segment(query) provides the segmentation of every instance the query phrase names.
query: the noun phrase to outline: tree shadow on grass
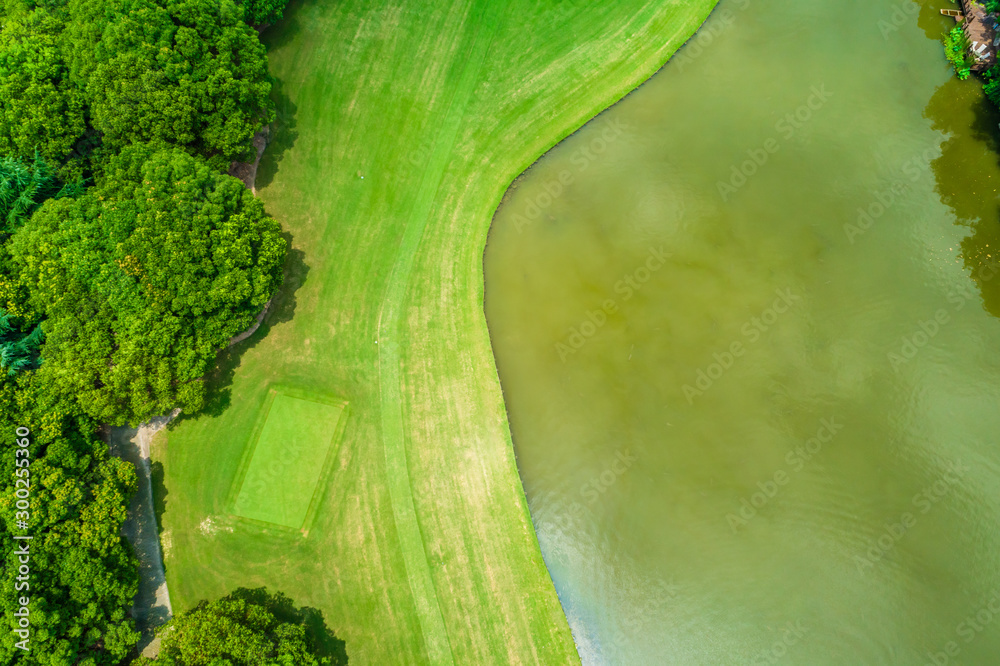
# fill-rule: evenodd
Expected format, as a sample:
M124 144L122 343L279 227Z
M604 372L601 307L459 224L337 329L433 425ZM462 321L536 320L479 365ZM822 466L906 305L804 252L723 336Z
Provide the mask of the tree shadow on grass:
M285 92L283 82L275 77L272 81L271 98L275 105L275 119L270 125L270 134L268 146L262 156L256 176L255 187L264 188L272 182L285 153L294 146L298 133L296 129L296 118L297 108ZM283 19L274 25L265 29L261 36L261 40L270 54L293 42L302 31L303 21L309 21L314 12L318 11L317 1L304 2L300 0L294 0L288 4L283 13Z
M291 321L297 306L296 293L305 281L310 269L305 260L305 252L294 248L289 250L284 267L282 285L273 297L268 312L257 331L248 339L222 351L217 358L214 370L205 379L205 405L198 415L205 414L215 417L220 416L231 404L231 387L236 370L241 364L243 354L260 343L274 326ZM291 249L292 241L292 235L286 232L281 234Z
M276 23L265 28L260 35L260 39L270 53L294 41L300 33L304 24L311 20L315 13L319 11L318 0L291 0L283 11L283 18Z
M297 139L296 119L297 107L288 97L285 93L283 84L280 80L274 79L271 97L275 104L275 117L270 126L270 135L269 142L261 158L255 181L255 187L259 189L268 186L272 182L287 151L293 147Z
M321 611L311 607L302 607L296 608L291 598L280 592L271 594L264 588L249 589L240 587L229 596L265 607L281 623L299 624L305 628L306 640L320 658L329 658L333 666L345 666L349 663L345 641L339 639L327 625Z
M282 286L273 298L270 310L261 327L269 329L276 324L288 322L293 318L297 303L296 293L304 283L311 267L305 262L305 252L301 250L292 248L292 235L284 231L283 235L290 249L284 266Z
M150 466L154 513L156 520L158 535L161 535L163 530L163 522L162 518L166 507L166 496L169 494L164 483L164 468L162 462L158 461L151 461Z
M162 462L150 460L150 467L151 487L153 502L153 509L156 522L158 544L160 544L161 560L161 565L165 575L167 567L162 543L163 523L163 517L167 503L166 498L169 493L165 485L165 474Z

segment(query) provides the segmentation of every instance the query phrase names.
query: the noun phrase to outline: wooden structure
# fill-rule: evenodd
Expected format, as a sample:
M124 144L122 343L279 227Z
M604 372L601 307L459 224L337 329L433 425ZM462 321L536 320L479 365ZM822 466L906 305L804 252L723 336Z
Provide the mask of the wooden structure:
M997 33L997 20L995 15L988 14L984 6L972 0L960 0L961 7L965 18L963 22L963 30L971 43L971 50L975 63L972 68L973 71L982 71L997 63L997 44L1000 40Z

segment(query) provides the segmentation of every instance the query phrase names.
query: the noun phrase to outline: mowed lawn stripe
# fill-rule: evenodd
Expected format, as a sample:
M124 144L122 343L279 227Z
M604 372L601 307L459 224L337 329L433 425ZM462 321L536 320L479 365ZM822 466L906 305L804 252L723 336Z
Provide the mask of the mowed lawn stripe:
M432 664L454 664L453 656L428 561L414 502L408 466L402 411L399 341L400 310L411 276L415 256L445 171L451 159L458 132L493 40L497 24L496 15L501 14L502 3L489 3L476 9L468 22L470 31L474 33L453 99L444 119L422 179L412 214L407 222L379 317L379 370L382 417L382 438L393 510L409 581L419 615L428 656Z

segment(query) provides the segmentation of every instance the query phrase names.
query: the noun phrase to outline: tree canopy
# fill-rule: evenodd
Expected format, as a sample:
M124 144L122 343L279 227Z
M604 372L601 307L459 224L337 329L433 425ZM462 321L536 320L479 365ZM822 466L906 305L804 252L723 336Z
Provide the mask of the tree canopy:
M33 163L27 163L17 158L0 157L0 309L8 318L8 326L11 319L26 318L19 323L29 325L34 323L26 306L27 293L16 276L10 260L7 240L46 200L79 195L83 189L81 184L64 184L41 156L37 153ZM10 359L11 352L16 356L23 356L24 348L18 352L8 346L6 358ZM37 331L29 342L40 342L41 330ZM0 348L0 364L4 356L4 349ZM8 337L2 344L8 345L13 341Z
M138 588L137 560L120 533L130 496L135 492L136 482L133 466L109 456L107 445L97 438L95 422L81 415L73 403L35 382L32 372L10 377L0 375L0 449L6 453L0 458L0 609L4 630L0 632L0 664L76 664L88 666L115 665L125 658L140 636L126 613ZM18 517L15 502L15 468L14 441L17 427L30 429L30 514L28 530L15 529ZM11 631L21 596L30 598L31 628L29 653L13 646L20 639ZM13 551L18 547L12 535L30 533L30 589L15 590L19 562Z
M57 163L68 157L86 130L85 114L86 102L84 92L68 80L68 69L61 46L62 21L46 10L21 12L14 18L4 21L0 36L0 154L29 158L37 152L44 157Z
M4 240L25 222L48 198L59 198L78 195L84 190L80 184L64 184L56 173L37 152L32 164L13 157L0 157L0 243Z
M69 4L71 23L66 39L73 79L86 89L93 126L103 134L103 144L116 149L134 142L153 142L183 146L213 161L217 168L227 167L230 161L252 156L252 137L262 125L272 120L274 114L266 54L256 32L244 23L242 9L232 0L74 0Z
M253 156L252 136L275 116L265 52L256 32L244 20L246 12L273 19L280 16L284 2L253 0L244 8L233 0L57 0L39 3L28 0L6 0L0 10L0 155L30 158L36 151L57 166L71 161L71 174L90 173L84 157L101 161L131 143L143 142L180 146L209 160L217 169L226 169L231 161Z
M147 146L134 146L112 160L103 181L81 198L50 200L10 240L11 259L30 295L29 306L43 319L46 336L42 377L78 397L87 413L110 424L137 423L180 406L185 411L198 412L204 399L201 378L228 339L248 328L280 283L286 248L278 223L264 213L262 204L235 178L217 173L201 160L176 149L156 151Z
M36 325L31 331L26 333L17 326L12 318L4 309L0 307L0 370L6 370L9 375L28 370L37 368L40 358L39 350L44 336L40 325Z
M203 601L190 611L177 616L158 631L162 639L159 655L155 660L140 658L132 666L321 666L346 663L346 654L341 657L319 656L322 649L315 631L308 626L306 613L292 607L290 600L280 594L271 594L260 588L255 590L240 589L221 599L211 602Z
M257 26L273 24L283 18L283 13L284 9L287 4L287 0L244 0L244 9L246 13L245 19L248 24Z

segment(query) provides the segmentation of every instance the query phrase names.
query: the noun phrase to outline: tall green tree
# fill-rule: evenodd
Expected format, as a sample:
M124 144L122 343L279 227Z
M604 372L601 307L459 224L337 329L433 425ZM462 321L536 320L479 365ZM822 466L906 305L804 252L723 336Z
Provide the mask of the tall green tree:
M0 369L5 369L9 375L37 368L40 361L40 354L39 349L45 336L40 325L36 325L29 333L22 332L5 309L0 308Z
M307 626L305 613L292 607L290 600L280 594L271 594L262 588L254 590L240 589L221 599L211 602L203 601L191 610L176 617L158 631L163 640L156 660L140 658L132 666L323 666L347 663L346 654L320 657L321 647L314 632Z
M269 25L275 23L283 18L283 12L287 4L287 0L243 0L245 15L245 20L248 24L256 26Z
M46 342L40 376L76 396L87 413L108 423L138 423L179 406L190 413L202 408L204 391L201 379L230 338L249 327L280 284L286 246L278 224L264 212L262 204L237 179L218 173L202 160L177 149L157 151L142 145L127 149L111 163L98 187L78 199L49 200L10 241L12 260L29 294L31 308L45 318Z
M80 195L84 187L78 183L64 184L56 172L37 151L32 163L13 157L0 157L0 243L4 240L25 222L48 198L60 198Z
M69 4L71 21L66 38L73 80L86 89L93 124L109 147L118 149L136 141L183 146L209 159L218 168L226 168L231 160L248 158L253 154L252 137L260 127L274 118L266 54L256 32L243 22L243 9L232 0L74 0Z
M0 157L0 307L8 316L25 319L24 323L33 323L30 310L26 308L26 291L14 275L6 242L10 235L26 222L35 211L48 199L77 196L84 190L81 184L64 184L54 170L37 152L33 162L11 157ZM7 346L7 367L11 358L22 358L27 349L18 350Z
M984 80L984 90L988 99L995 105L1000 107L1000 65L994 65L985 72L983 76Z
M75 145L86 132L85 114L86 104L84 91L69 80L69 71L61 46L61 36L64 25L60 18L45 9L21 11L3 22L0 32L0 153L29 159L37 152L55 164L60 164L72 154Z

